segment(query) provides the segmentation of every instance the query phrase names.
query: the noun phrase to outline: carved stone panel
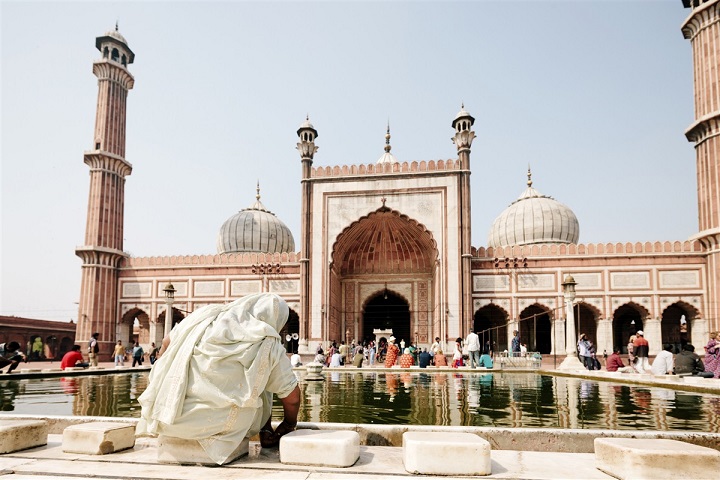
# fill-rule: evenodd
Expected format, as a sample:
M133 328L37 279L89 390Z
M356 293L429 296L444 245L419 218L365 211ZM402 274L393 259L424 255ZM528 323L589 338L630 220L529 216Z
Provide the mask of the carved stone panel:
M695 270L684 271L659 271L659 288L700 288L700 278L699 271Z
M554 290L555 288L554 284L555 274L518 274L518 290L523 291L531 291Z
M498 275L473 275L473 290L479 292L505 292L510 290L510 280L509 275L503 274Z
M194 296L222 296L224 288L224 282L219 280L217 281L196 281L194 284Z
M650 277L649 272L645 271L639 272L611 272L610 277L611 288L618 290L627 290L650 289Z
M240 297L251 294L258 293L262 291L262 285L260 280L235 280L231 282L231 297Z
M123 282L122 285L122 298L150 297L152 284L151 282Z

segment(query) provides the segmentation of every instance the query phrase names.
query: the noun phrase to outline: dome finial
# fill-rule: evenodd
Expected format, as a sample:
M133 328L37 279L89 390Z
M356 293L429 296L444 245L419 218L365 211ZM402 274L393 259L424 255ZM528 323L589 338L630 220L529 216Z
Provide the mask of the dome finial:
M385 137L386 141L386 144L384 148L385 152L388 153L391 151L390 138L391 138L390 131L390 127L389 120L388 118L387 128Z
M531 175L532 177L531 171L530 164L528 164L528 168L527 175L528 179L527 182L527 186L530 187L532 186L532 182Z
M259 179L257 180L256 191L256 200L259 201L261 197L260 194L260 192Z
M119 22L120 21L116 20L115 29L115 31L118 31L119 29Z

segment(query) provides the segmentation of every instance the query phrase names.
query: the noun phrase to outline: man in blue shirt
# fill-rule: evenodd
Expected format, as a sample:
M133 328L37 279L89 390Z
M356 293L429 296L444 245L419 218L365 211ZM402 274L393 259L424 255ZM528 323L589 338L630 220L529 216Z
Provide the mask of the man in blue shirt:
M480 358L479 365L480 367L484 367L490 369L494 368L493 367L493 361L491 356L487 353L483 353L483 354Z
M426 348L423 348L423 350L419 355L419 367L422 368L427 368L427 367L430 363L432 356L428 353Z

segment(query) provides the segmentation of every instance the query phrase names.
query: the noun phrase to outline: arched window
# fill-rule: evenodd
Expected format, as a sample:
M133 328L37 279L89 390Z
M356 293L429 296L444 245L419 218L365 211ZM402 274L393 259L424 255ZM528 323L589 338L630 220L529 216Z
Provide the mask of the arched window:
M123 54L121 58L121 63L123 66L127 66L126 55Z
M111 59L112 60L117 62L119 59L119 53L117 49L115 48L112 50Z
M108 58L109 52L109 50L107 46L103 49L103 58Z

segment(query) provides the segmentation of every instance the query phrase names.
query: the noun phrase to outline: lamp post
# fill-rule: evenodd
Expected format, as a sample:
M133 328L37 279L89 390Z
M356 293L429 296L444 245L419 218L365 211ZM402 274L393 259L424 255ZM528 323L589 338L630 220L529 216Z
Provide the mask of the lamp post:
M576 295L575 288L577 284L572 276L568 274L565 278L562 284L566 310L566 323L565 327L566 337L566 357L557 369L562 370L585 370L577 355L577 342L575 330L574 308L573 306Z
M164 330L164 336L168 336L172 328L172 321L173 317L172 312L172 307L176 290L169 281L163 290L165 292L167 309L166 310Z

